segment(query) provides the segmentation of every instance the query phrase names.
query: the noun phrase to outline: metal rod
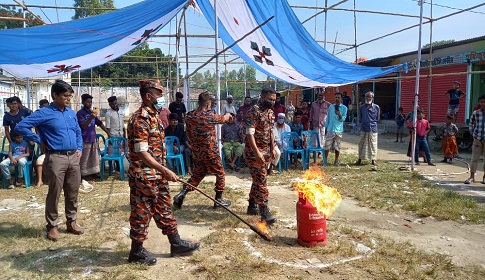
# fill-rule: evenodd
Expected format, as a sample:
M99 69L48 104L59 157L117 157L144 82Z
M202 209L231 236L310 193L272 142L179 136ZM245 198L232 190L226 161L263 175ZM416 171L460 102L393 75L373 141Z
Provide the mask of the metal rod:
M265 240L268 241L272 241L272 239L270 236L263 232L255 226L251 224L238 215L230 209L222 204L220 202L213 198L208 195L200 189L189 183L188 182L181 179L177 179L177 181L184 184L197 191L217 204L221 207L226 210L238 219L245 224L252 230L255 232Z

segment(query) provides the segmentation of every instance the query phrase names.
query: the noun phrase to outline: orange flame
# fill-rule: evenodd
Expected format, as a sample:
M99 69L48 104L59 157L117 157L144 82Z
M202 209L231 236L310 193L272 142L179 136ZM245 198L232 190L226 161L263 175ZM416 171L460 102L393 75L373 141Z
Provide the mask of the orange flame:
M328 186L318 181L324 178L324 173L319 167L313 166L304 173L302 177L303 181L295 182L293 186L302 196L316 208L319 213L324 215L329 218L338 206L342 199L342 198L337 189Z
M262 232L268 236L271 237L271 235L267 226L266 222L262 221L260 221L256 223L256 227Z

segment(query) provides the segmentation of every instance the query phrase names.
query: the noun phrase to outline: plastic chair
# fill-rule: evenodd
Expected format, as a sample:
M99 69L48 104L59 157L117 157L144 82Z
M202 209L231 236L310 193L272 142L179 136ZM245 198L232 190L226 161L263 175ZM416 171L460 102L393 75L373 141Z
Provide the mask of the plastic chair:
M281 140L283 149L284 161L284 166L286 171L288 169L289 161L289 157L294 154L295 156L300 154L302 158L302 169L305 170L307 169L307 165L306 154L305 149L302 148L300 138L296 132L283 132L281 135Z
M104 136L105 135L100 134L96 134L96 140L98 143L98 153L99 153L101 157L105 155L105 149L101 149L100 147L101 141L101 139L105 148L106 146L106 140Z
M6 158L8 157L8 153L9 153L8 149L4 149L6 148L5 145L7 141L7 136L4 136L3 139L2 145L2 149L0 153L0 161L1 161Z
M27 161L23 168L23 172L25 185L26 188L30 188L31 184L31 175L32 165L32 161ZM7 181L5 177L2 173L2 188L7 188ZM18 165L15 165L15 168L14 173L15 173L14 178L15 182L17 182L18 178ZM10 164L10 166L14 166L14 165Z
M317 154L319 151L322 155L322 161L325 167L326 165L325 150L322 146L321 148L320 139L318 133L315 131L310 130L308 131L302 131L302 137L304 140L306 145L305 146L306 158L309 165L310 159L310 153L313 154L313 163L316 163Z
M223 150L222 151L221 156L222 162L224 169L226 169L225 154ZM241 168L241 157L243 156L239 156L237 160L238 169L239 168Z
M176 154L174 151L174 145L178 147L180 147L180 142L177 136L165 136L164 142L166 151L166 161L174 161L177 169L177 173L183 175L181 176L185 177L185 166L183 156L180 149L179 148Z
M101 158L100 175L102 181L104 181L105 162L107 161L110 163L113 161L117 161L119 165L120 169L120 177L123 182L124 180L124 163L125 153L127 150L127 142L126 138L119 136L112 136L114 137L107 138L105 144L104 150L104 154ZM112 164L109 165L109 175L113 174L112 173ZM110 154L108 151L108 146L112 152Z

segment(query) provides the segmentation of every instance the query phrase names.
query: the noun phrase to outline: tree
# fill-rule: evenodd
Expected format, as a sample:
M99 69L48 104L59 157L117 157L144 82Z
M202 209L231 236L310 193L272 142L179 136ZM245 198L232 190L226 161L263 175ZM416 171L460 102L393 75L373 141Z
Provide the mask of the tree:
M0 29L8 29L23 28L23 10L21 9L16 10L14 6L0 6L0 16L7 18L12 18L12 20L8 20L4 19L0 20ZM26 13L25 17L26 21L26 27L31 27L41 25L44 23L30 13Z
M447 40L435 41L431 43L432 47L437 47L443 45L454 43L456 41L453 39L449 39L451 40ZM429 42L428 44L423 45L423 48L429 48L430 46Z
M101 14L105 13L109 11L109 9L115 9L115 7L112 0L74 0L74 3L73 7L80 8L86 8L84 9L75 9L75 15L71 19L79 19Z

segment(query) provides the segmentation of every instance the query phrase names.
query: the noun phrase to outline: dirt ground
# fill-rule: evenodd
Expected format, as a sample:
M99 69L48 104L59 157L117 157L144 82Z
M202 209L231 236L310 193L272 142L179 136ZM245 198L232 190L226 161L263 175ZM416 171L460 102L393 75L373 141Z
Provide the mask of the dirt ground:
M466 225L449 221L438 221L431 217L417 217L411 213L399 214L362 207L355 200L344 197L339 207L328 222L335 222L357 230L380 235L398 241L408 241L421 250L449 255L453 262L458 265L480 265L485 267L485 243L483 239L484 225ZM427 178L446 188L452 189L475 199L480 203L485 203L485 185L478 183L467 185L462 184L468 176L467 164L458 161L453 164L439 163L441 156L435 153L431 156L438 166L419 165L416 169ZM163 279L159 275L177 275L177 279L191 279L198 278L194 272L198 268L190 261L190 257L170 258L168 241L152 223L148 239L145 246L158 260L158 264L150 269L147 279ZM290 188L291 182L275 182L270 185L270 205L279 220L280 227L294 229L296 224L296 213L295 208L298 194ZM394 135L379 135L379 144L378 159L394 162L403 167L407 166L409 162L406 155L407 143L394 143ZM180 232L182 237L194 240L200 240L215 231L209 225L203 222L195 223L178 219ZM246 173L242 174L228 173L226 177L226 187L242 190L247 195L251 184L250 176ZM357 154L357 146L360 136L345 134L342 153L351 154ZM130 241L127 233L130 224L126 223L119 225L119 235L116 239L128 245ZM99 250L104 252L115 251L118 243L113 241L102 245ZM0 201L0 209L15 208L14 202L3 198ZM233 202L233 206L247 207L246 195ZM218 256L210 254L211 248L205 247L210 245L202 244L204 252L209 253L206 258L213 258L217 261ZM469 162L470 152L461 154L465 162ZM180 184L171 184L174 194L179 188ZM85 225L87 232L95 232L96 228ZM37 216L41 217L43 209L34 210ZM351 163L341 162L343 171ZM210 176L205 179L210 182L215 181L215 177ZM371 170L371 165L366 165L360 168ZM476 178L480 180L483 173L479 172ZM128 196L128 192L116 195ZM59 254L62 254L62 248L58 248ZM90 194L83 194L85 198Z
M351 227L367 232L389 237L397 241L408 241L420 249L431 252L436 252L450 256L454 263L460 265L473 264L485 266L485 242L483 241L484 225L465 225L450 221L438 221L431 217L424 218L415 216L411 213L402 215L385 211L379 211L364 207L360 207L355 200L344 197L343 201L330 220L339 221ZM455 190L461 194L472 197L481 203L485 203L485 185L478 183L468 185L462 184L469 176L467 163L471 157L471 151L460 154L464 162L456 161L452 164L438 162L443 159L439 153L431 153L432 161L438 165L432 167L422 163L414 169L429 179L446 188ZM287 189L288 181L281 184L274 184L270 186L270 196L272 208L276 210L279 219L285 221L296 221L296 214L295 207L297 196L296 192ZM391 161L404 167L410 164L409 159L406 155L408 143L394 143L395 137L391 134L379 135L378 152L378 159ZM357 146L360 136L345 134L342 153L357 154ZM226 186L241 187L241 179L229 174L226 178ZM249 186L249 178L245 178L243 185ZM478 171L476 179L480 180L483 173ZM483 161L479 162L479 171L482 165ZM361 167L371 169L370 165ZM341 165L350 164L341 161ZM214 180L210 176L207 180ZM249 192L249 187L245 188Z

